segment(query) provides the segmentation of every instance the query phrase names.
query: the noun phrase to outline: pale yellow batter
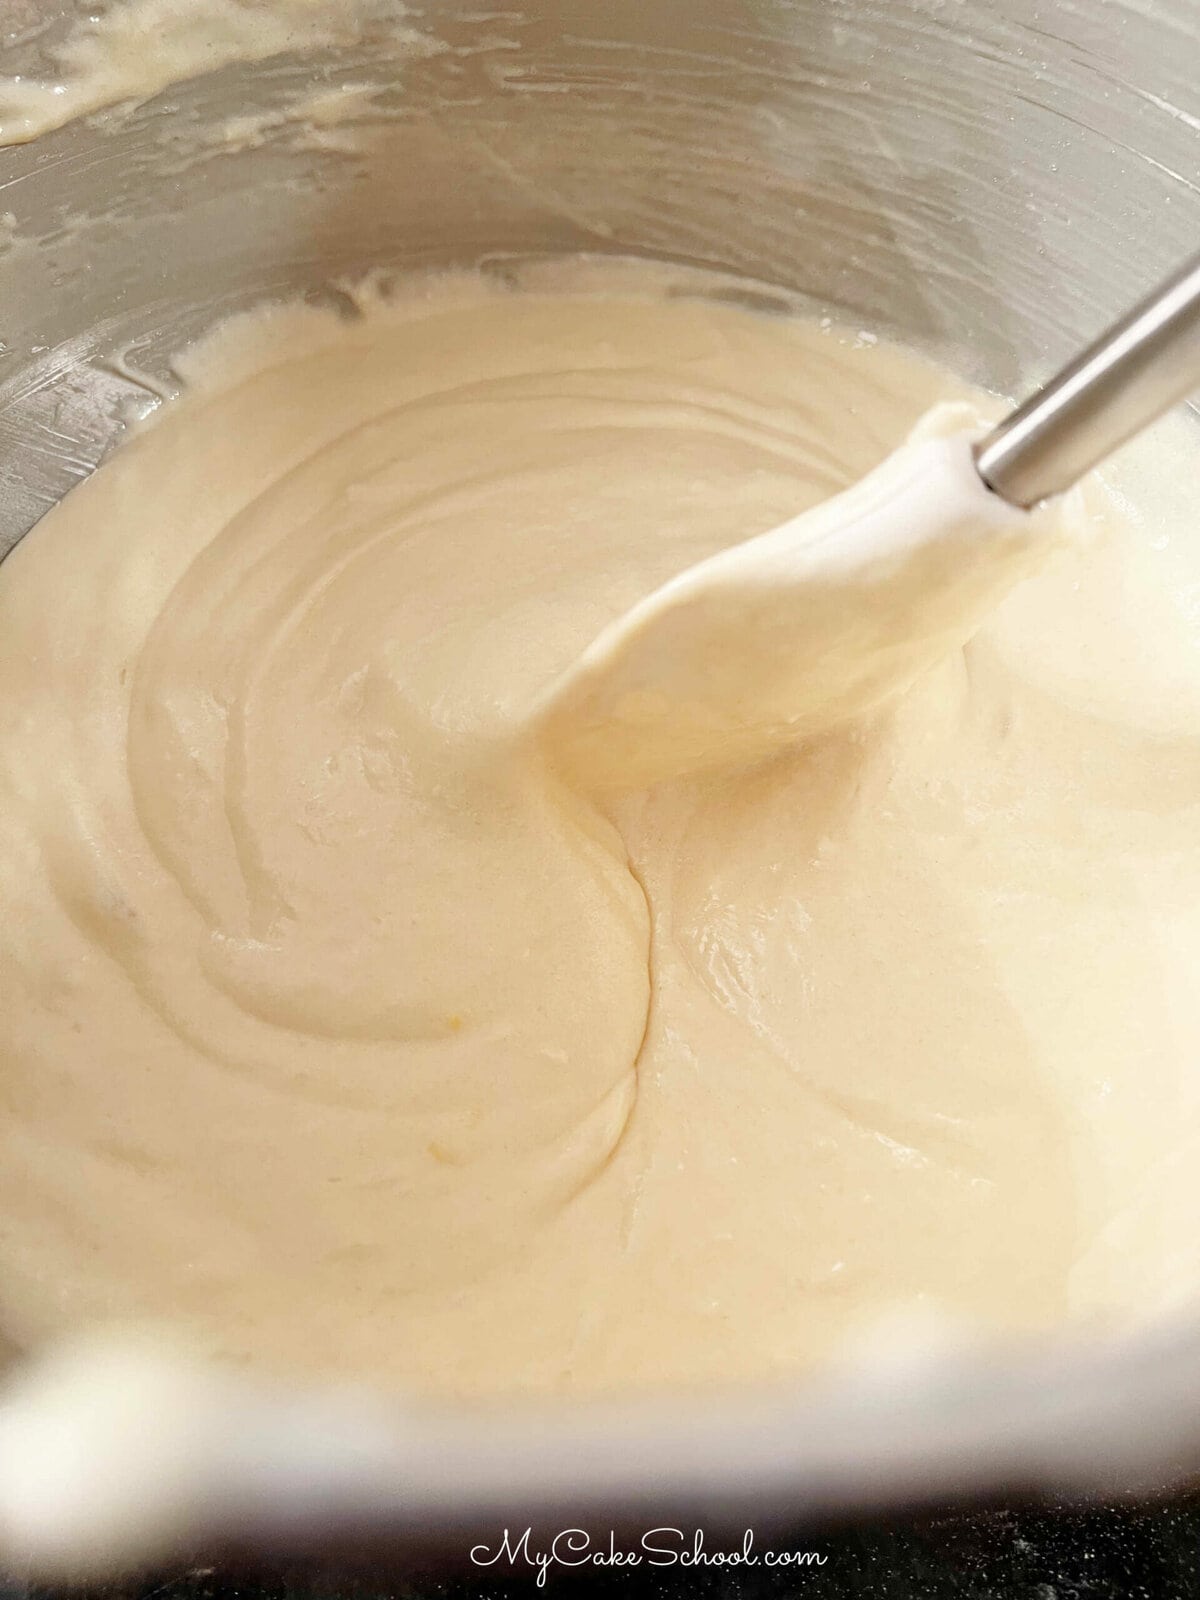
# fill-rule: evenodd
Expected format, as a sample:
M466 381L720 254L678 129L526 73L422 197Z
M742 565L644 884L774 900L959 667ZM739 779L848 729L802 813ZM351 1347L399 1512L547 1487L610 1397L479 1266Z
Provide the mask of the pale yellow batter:
M671 574L828 496L872 467L955 382L905 353L698 297L666 296L646 271L565 268L523 294L467 279L417 287L354 323L297 311L229 329L198 364L193 391L50 514L0 569L0 1316L18 1343L112 1318L184 1322L213 1352L270 1366L472 1393L762 1377L845 1352L891 1311L916 1305L983 1334L1039 1328L1070 1314L1137 1314L1196 1289L1200 1026L1200 544L1188 522L1191 487L1150 465L1134 510L1094 494L1095 539L1020 588L982 635L916 684L896 710L755 768L594 800L565 787L518 729L539 692L615 616ZM1189 463L1196 445L1181 422L1161 434L1165 457Z

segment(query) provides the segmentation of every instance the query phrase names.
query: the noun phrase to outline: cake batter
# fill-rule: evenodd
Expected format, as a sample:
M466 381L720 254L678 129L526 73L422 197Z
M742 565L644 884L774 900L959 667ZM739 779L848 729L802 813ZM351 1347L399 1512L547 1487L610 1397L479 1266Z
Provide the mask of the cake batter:
M900 1307L989 1336L1040 1328L1072 1315L1138 1315L1197 1287L1194 1179L1200 1014L1192 976L1200 940L1200 555L1168 534L1187 514L1160 471L1126 503L1095 489L1090 531L890 710L753 766L599 795L565 781L528 725L538 695L610 621L676 571L816 504L875 466L934 401L965 397L956 381L907 353L663 287L649 269L562 267L520 293L469 277L412 286L353 322L296 310L233 325L193 361L192 390L45 518L0 568L0 1063L0 1321L19 1345L115 1319L183 1325L213 1354L275 1370L353 1376L457 1395L759 1379L839 1356ZM1181 422L1160 432L1168 455L1195 448Z

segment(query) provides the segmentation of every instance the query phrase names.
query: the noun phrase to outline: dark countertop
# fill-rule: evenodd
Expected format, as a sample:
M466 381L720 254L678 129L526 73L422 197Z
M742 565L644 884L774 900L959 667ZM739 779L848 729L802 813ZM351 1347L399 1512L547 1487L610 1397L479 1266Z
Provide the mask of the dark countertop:
M181 1575L98 1590L104 1600L518 1600L544 1593L562 1600L669 1600L687 1595L702 1600L763 1600L769 1597L810 1597L814 1600L943 1600L1200 1600L1200 1494L1156 1502L1138 1502L1107 1508L1073 1506L933 1514L771 1538L773 1548L811 1550L826 1557L823 1565L799 1571L748 1568L550 1570L545 1588L538 1589L536 1569L503 1572L500 1564L478 1574L448 1578L417 1573L381 1578L377 1568L349 1562L263 1565L253 1573L200 1566ZM66 1600L52 1591L0 1586L0 1600Z

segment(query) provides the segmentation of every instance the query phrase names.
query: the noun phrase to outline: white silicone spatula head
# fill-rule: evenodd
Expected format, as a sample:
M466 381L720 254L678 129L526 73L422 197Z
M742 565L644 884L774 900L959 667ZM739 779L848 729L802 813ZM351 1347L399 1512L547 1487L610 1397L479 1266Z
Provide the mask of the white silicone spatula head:
M1042 541L1027 515L985 489L974 466L970 438L961 435L905 445L860 482L793 521L712 557L668 582L607 628L553 687L541 713L541 736L570 780L590 788L640 787L718 766L755 761L784 745L817 736L867 715L968 639L1004 591L1032 568Z
M535 712L537 735L569 779L588 788L639 787L719 766L759 760L784 745L831 731L872 713L969 638L987 615L1054 543L1055 517L1023 509L1068 488L1079 476L1200 383L1200 264L1199 259L1163 286L980 442L964 434L907 443L856 485L794 520L715 556L672 579L606 628L550 689Z

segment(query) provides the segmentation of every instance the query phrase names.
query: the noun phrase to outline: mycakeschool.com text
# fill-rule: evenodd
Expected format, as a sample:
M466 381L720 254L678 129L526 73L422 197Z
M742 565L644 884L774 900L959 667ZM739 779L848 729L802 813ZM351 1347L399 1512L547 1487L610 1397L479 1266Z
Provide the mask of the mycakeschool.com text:
M470 1550L470 1560L476 1567L535 1571L537 1587L543 1587L551 1569L605 1568L620 1570L641 1567L678 1568L729 1567L820 1568L829 1559L821 1552L772 1548L758 1543L753 1528L745 1529L738 1543L710 1541L701 1528L655 1527L632 1537L619 1538L612 1529L601 1535L579 1528L568 1528L536 1536L532 1527L521 1530L503 1529L494 1541L475 1544Z

